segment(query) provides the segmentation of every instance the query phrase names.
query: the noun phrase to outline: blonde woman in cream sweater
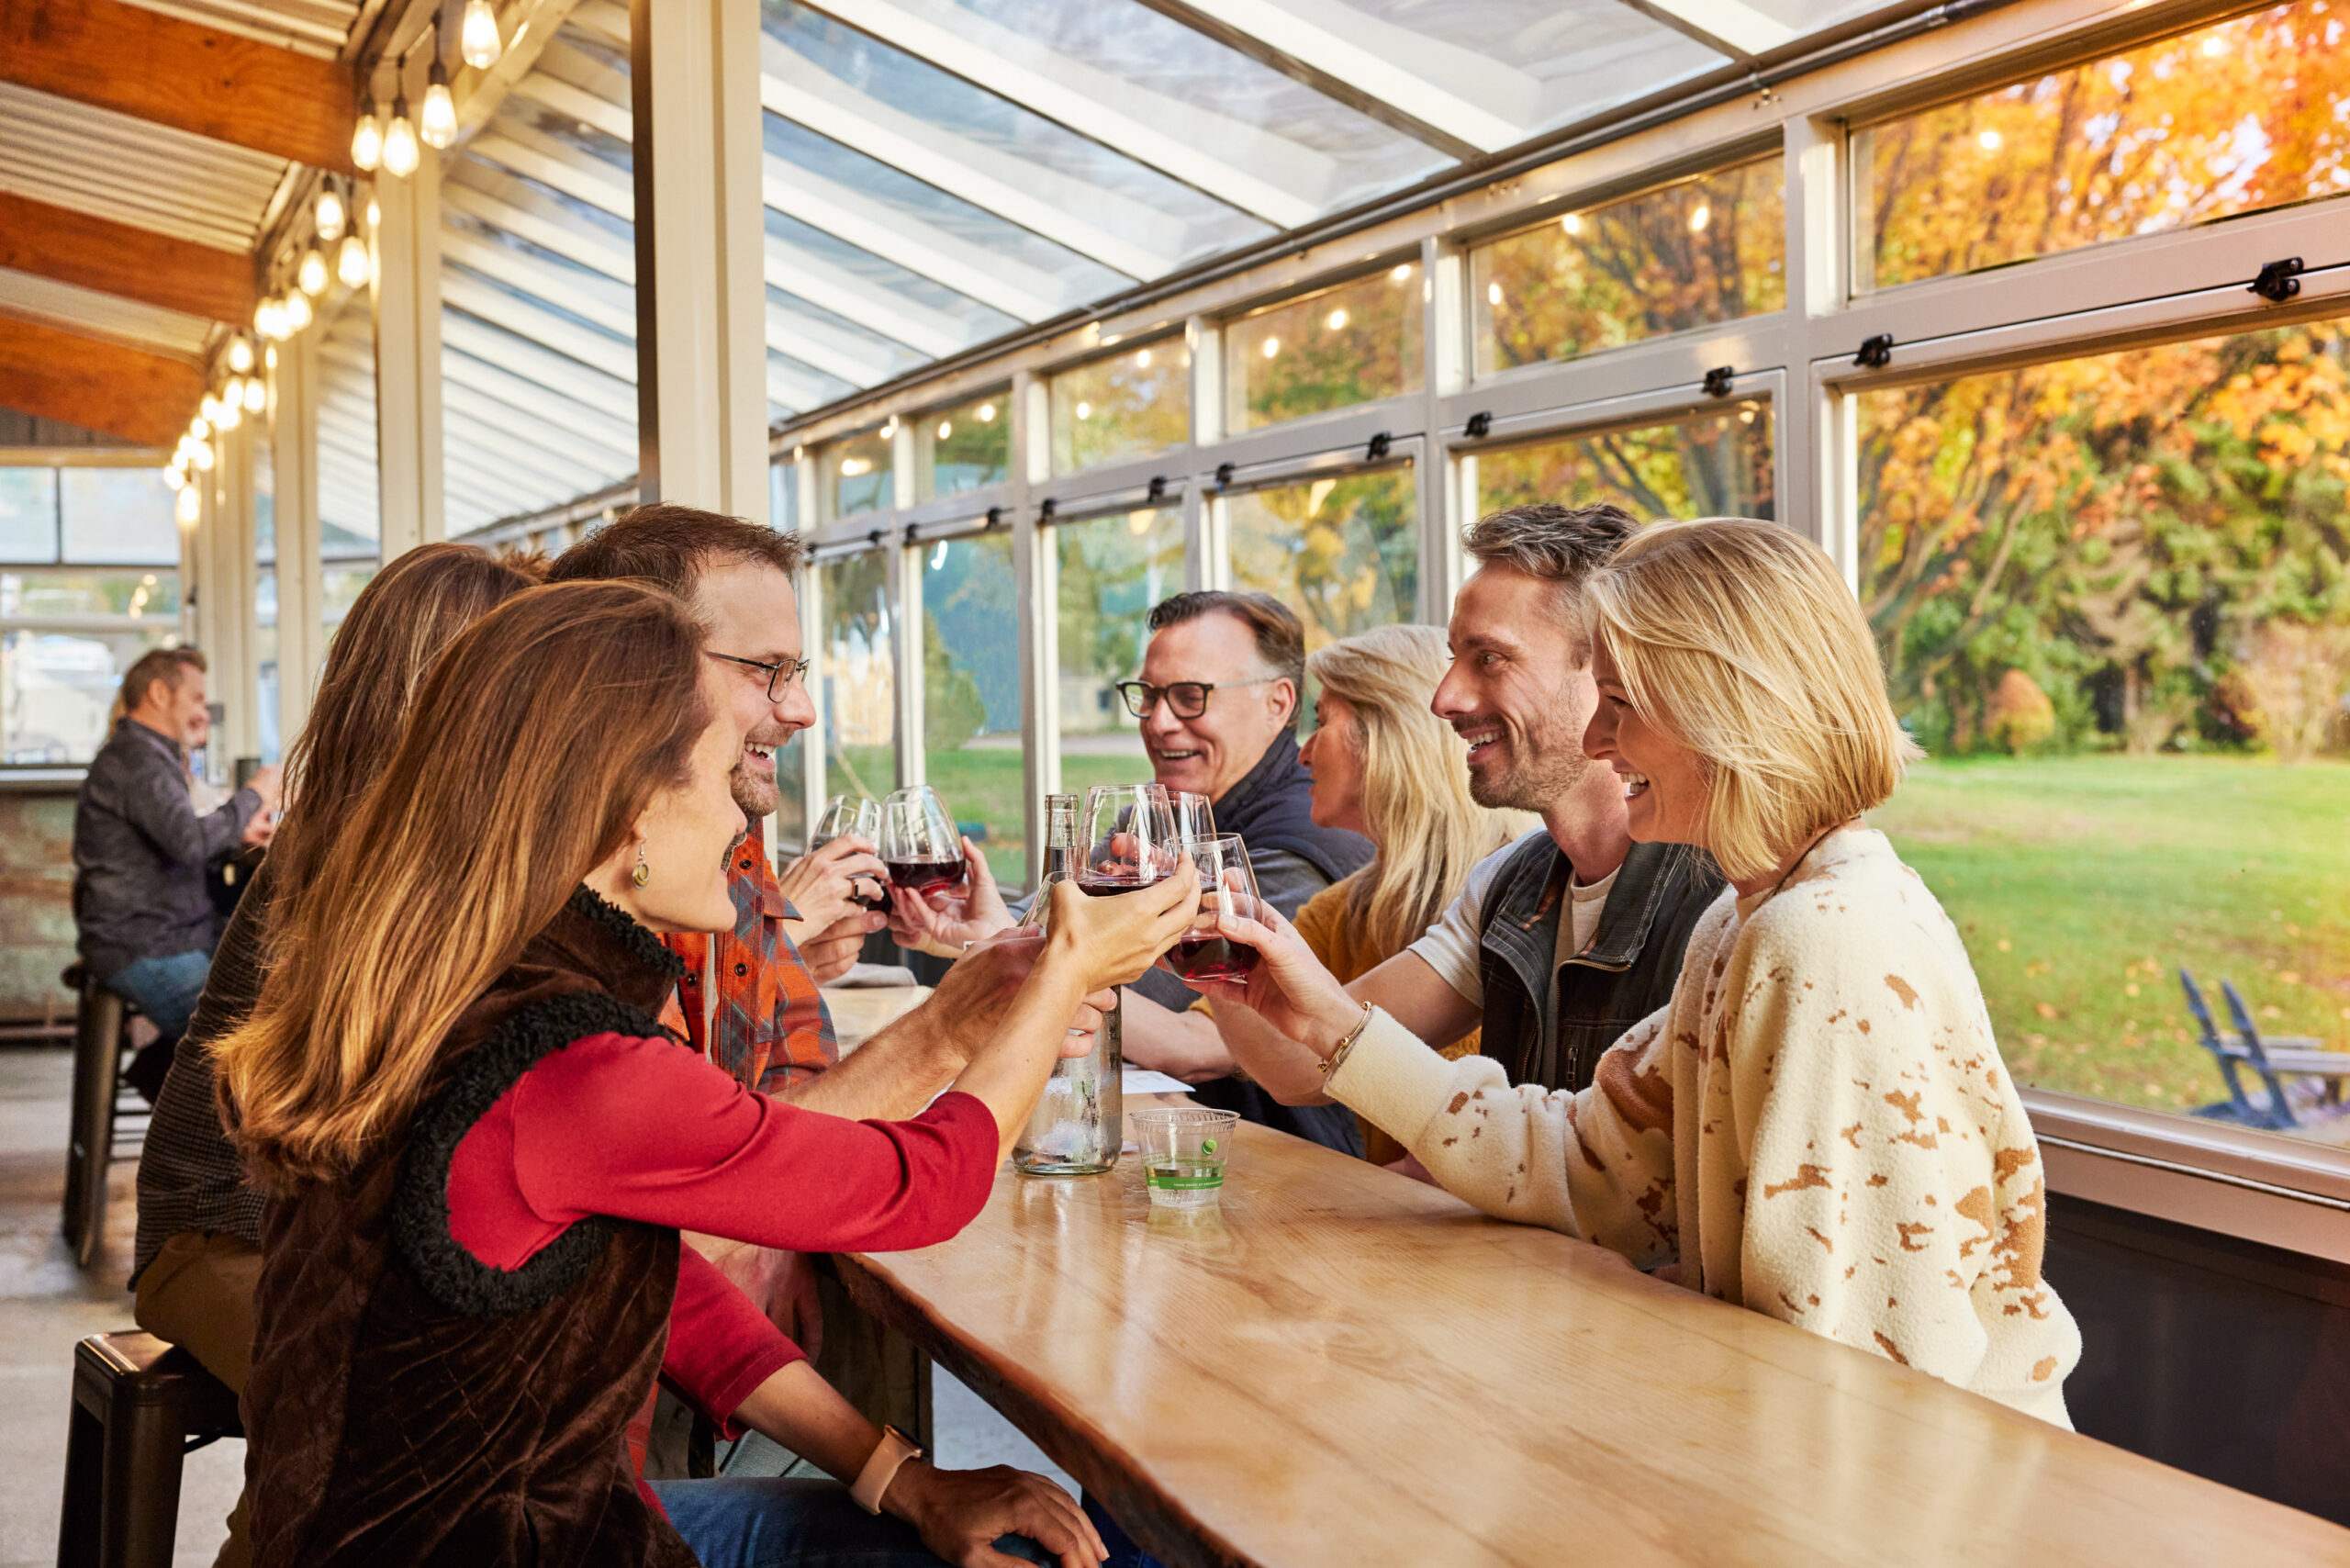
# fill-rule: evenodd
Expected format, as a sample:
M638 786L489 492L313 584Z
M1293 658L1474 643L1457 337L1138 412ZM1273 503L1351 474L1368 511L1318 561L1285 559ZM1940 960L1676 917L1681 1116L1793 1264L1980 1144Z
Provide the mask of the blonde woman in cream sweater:
M1513 1087L1489 1058L1444 1059L1384 1014L1351 999L1289 929L1225 916L1227 935L1255 942L1266 956L1250 979L1214 991L1257 1010L1286 1037L1251 1050L1242 1065L1283 1099L1334 1098L1396 1134L1442 1186L1492 1214L1585 1238L1679 1282L2068 1426L2061 1385L2080 1354L2078 1328L2042 1277L2046 1192L2038 1144L1998 1050L1963 942L1937 902L1861 814L1887 798L1913 751L1890 711L1870 630L1825 554L1778 525L1742 519L1658 524L1635 537L1585 589L1599 703L1584 747L1624 778L1632 837L1706 847L1732 881L1693 934L1673 1001L1620 1038L1579 1095Z

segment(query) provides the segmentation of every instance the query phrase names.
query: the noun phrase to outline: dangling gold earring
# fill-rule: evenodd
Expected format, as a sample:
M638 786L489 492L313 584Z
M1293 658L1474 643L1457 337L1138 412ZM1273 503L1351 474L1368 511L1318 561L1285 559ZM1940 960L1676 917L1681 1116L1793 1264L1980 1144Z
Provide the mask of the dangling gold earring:
M640 842L637 847L637 859L636 864L631 875L631 879L634 886L641 889L648 883L650 879L649 868L646 862L643 844Z

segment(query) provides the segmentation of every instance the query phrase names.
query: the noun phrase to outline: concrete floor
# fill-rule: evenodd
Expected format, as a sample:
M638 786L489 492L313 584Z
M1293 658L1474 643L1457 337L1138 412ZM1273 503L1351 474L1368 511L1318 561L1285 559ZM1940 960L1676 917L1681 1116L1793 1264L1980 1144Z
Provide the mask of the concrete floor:
M74 1269L59 1233L72 1061L70 1051L53 1047L0 1047L0 1568L48 1568L55 1560L73 1345L81 1336L131 1327L130 1297L126 1289L136 1225L133 1164L113 1168L105 1240L89 1271ZM952 1468L1010 1463L1069 1482L1023 1435L947 1373L937 1372L934 1394L938 1460ZM187 1457L184 1476L176 1562L196 1568L209 1563L224 1533L222 1522L242 1484L243 1444L224 1440Z

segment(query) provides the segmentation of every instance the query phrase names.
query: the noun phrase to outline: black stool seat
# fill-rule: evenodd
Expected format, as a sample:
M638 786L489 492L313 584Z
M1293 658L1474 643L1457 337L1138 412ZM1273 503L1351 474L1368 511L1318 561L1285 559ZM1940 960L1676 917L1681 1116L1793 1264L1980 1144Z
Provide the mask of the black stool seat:
M219 1438L243 1436L236 1396L188 1353L136 1329L86 1337L76 1347L58 1568L169 1568L173 1561L184 1455Z

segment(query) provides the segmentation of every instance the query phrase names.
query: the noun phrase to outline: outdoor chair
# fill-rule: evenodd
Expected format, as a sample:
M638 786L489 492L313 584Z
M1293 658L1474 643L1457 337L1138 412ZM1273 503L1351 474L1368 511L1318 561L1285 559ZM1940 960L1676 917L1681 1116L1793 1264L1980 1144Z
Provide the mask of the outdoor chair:
M145 1332L128 1330L84 1338L76 1347L58 1556L59 1568L169 1568L173 1562L185 1455L222 1437L242 1437L237 1397L186 1353Z
M109 1166L118 1159L135 1158L143 1141L147 1111L122 1081L122 1066L132 1049L130 1022L139 1010L102 982L78 959L62 972L63 984L77 993L67 1179L63 1201L62 1229L77 1267L85 1269L98 1251L104 1230ZM119 1101L131 1092L134 1103L127 1108Z
M2195 1115L2268 1130L2287 1130L2300 1125L2286 1088L2287 1078L2310 1078L2322 1082L2322 1097L2328 1105L2340 1105L2342 1078L2350 1075L2350 1055L2318 1049L2315 1039L2262 1040L2232 982L2221 981L2241 1038L2232 1042L2220 1034L2201 992L2189 971L2181 967L2178 973L2188 1008L2199 1027L2201 1046L2212 1055L2230 1094L2227 1100L2196 1109ZM2241 1081L2239 1068L2248 1068L2259 1076L2266 1092L2248 1092Z
M2330 1110L2343 1107L2343 1080L2350 1075L2350 1054L2326 1049L2320 1038L2310 1036L2261 1036L2250 1012L2232 983L2222 979L2221 988L2248 1057L2265 1060L2278 1074L2288 1079L2300 1077L2316 1080L2323 1104Z

